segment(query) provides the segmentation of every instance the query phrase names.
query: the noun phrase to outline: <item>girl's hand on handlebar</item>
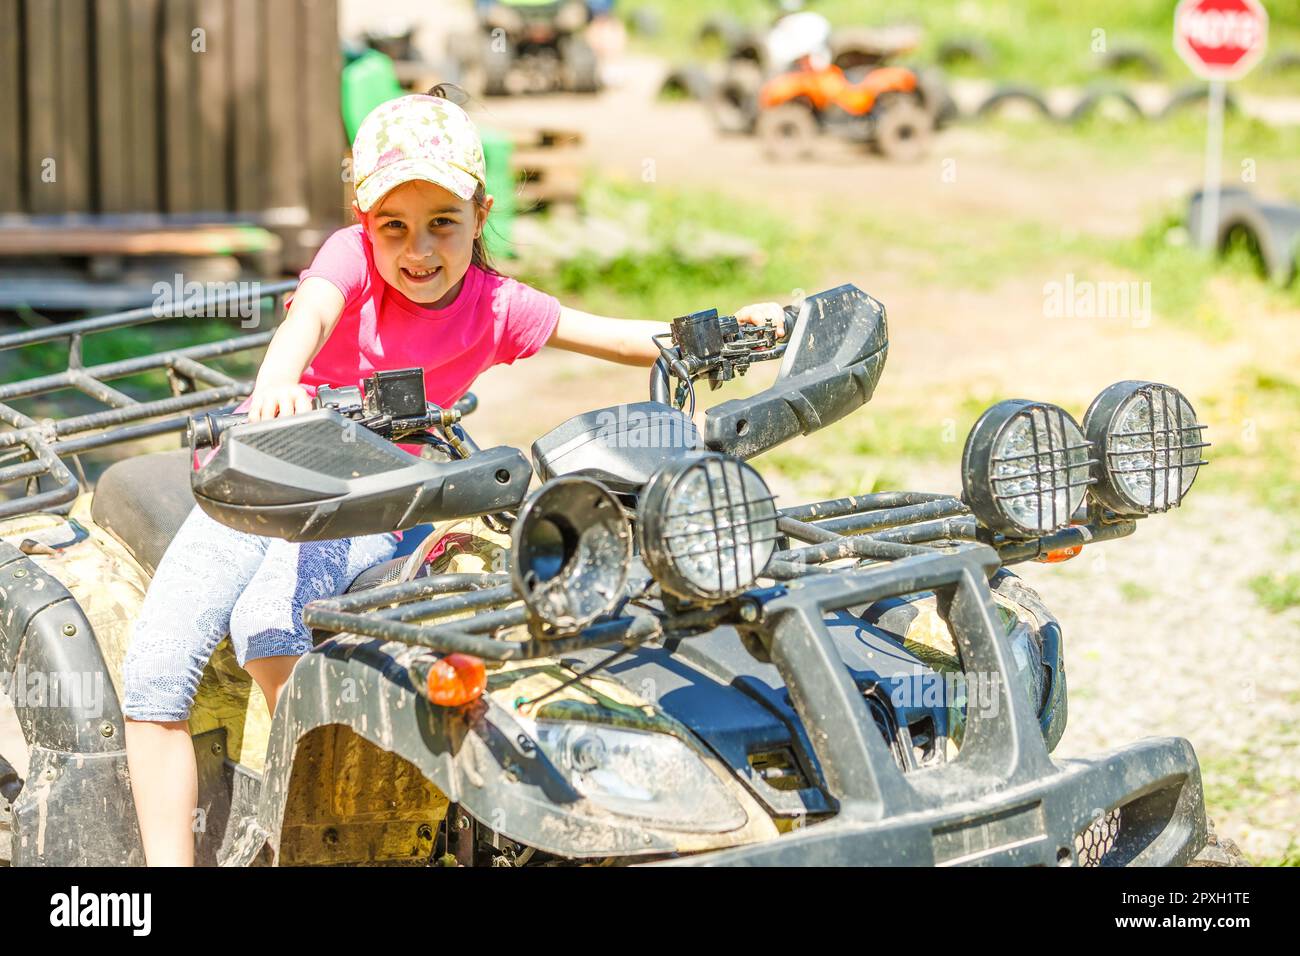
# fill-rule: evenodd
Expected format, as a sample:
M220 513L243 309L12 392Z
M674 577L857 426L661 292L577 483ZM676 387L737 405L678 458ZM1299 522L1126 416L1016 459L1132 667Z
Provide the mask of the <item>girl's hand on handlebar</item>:
M252 394L248 411L248 422L255 422L310 411L312 407L312 399L304 387L299 384L277 386L257 387Z
M741 325L760 325L770 321L774 326L778 340L785 337L785 315L782 306L775 302L764 302L748 305L736 311L735 317Z

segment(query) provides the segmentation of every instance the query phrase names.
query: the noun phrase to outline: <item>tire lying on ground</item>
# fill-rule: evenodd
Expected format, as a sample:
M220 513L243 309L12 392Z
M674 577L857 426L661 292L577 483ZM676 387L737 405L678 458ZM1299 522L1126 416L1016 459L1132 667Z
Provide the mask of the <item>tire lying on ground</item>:
M931 68L914 68L917 78L917 93L920 98L922 107L930 114L933 128L937 130L945 128L960 117L959 109L949 89L946 76L940 69Z
M753 132L758 116L758 94L763 81L761 68L753 60L741 59L729 62L722 78L708 93L706 100L711 116L720 132L748 134Z
M1208 101L1208 86L1197 84L1182 87L1173 94L1170 99L1159 112L1156 118L1165 119L1184 109L1195 106L1199 107ZM1225 112L1237 112L1237 106L1235 99L1230 92L1225 92Z
M1015 84L998 87L976 108L975 115L982 118L998 113L1009 103L1019 103L1026 104L1045 118L1051 119L1055 118L1041 93L1031 87Z
M816 144L821 132L818 120L809 106L799 102L790 102L764 110L759 113L755 126L755 131L760 139L765 156L770 160L784 162L809 159L814 155Z
M1278 203L1259 202L1248 190L1233 187L1221 190L1215 250L1221 256L1235 244L1242 243L1272 282L1284 287L1295 281L1297 273L1297 256L1300 252L1300 207ZM1203 196L1198 190L1190 197L1187 218L1188 230L1194 238L1200 236Z
M714 85L707 71L701 66L694 64L672 68L659 87L658 97L683 97L703 101L707 100Z
M936 52L936 58L939 63L949 66L967 62L990 63L993 58L991 48L982 40L971 38L953 38L940 43Z
M1164 74L1163 64L1146 48L1134 45L1120 45L1102 55L1100 64L1102 69L1114 72L1135 68L1151 77L1158 77Z
M1086 92L1071 110L1065 120L1072 124L1077 124L1091 117L1103 103L1110 102L1121 104L1131 118L1146 118L1146 114L1136 100L1127 91L1116 88L1096 88Z
M893 93L881 95L875 107L875 128L871 143L873 149L888 159L901 162L913 162L921 158L927 150L933 125L932 117L922 106L919 98L913 95Z

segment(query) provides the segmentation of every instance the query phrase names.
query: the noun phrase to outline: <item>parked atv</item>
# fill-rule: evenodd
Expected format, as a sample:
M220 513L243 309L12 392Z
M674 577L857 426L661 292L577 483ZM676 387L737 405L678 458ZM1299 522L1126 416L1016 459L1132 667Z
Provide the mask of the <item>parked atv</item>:
M916 74L902 67L881 67L868 72L855 82L836 66L818 69L810 66L770 79L760 90L756 130L770 158L782 160L810 158L815 153L817 137L828 132L868 145L887 158L911 162L921 157L927 148L933 124L919 97Z
M535 92L557 92L596 93L601 87L597 57L583 33L591 18L588 5L580 0L497 0L478 4L479 33L449 37L446 56L459 67L460 85L473 95L497 96Z
M205 672L191 721L200 773L199 859L226 864L523 864L665 862L684 864L1141 865L1190 863L1208 844L1199 765L1187 740L1151 737L1088 760L1053 761L1068 709L1061 628L1039 597L1006 568L1024 560L1056 560L1133 532L1139 519L1180 505L1203 461L1202 425L1177 389L1126 381L1102 391L1080 425L1059 406L1021 399L996 403L973 426L962 457L963 496L891 491L781 508L749 458L850 415L872 397L888 355L885 308L850 284L787 308L785 335L707 311L677 318L661 337L648 400L586 412L536 440L529 461L515 448L477 449L459 420L463 411L427 405L418 368L320 390L315 411L251 425L222 411L249 390L204 361L265 342L270 332L97 366L80 362L82 337L152 321L143 311L0 337L0 350L65 338L73 345L69 370L0 386L0 480L33 482L26 495L0 505L0 673L41 675L65 688L99 677L103 700L51 707L10 685L29 753L25 781L0 772L0 791L12 804L14 864L74 865L142 862L123 748L119 677L129 628L161 553L194 502L226 525L301 541L403 528L415 551L363 573L343 596L312 602L304 613L320 642L300 660L273 718L224 641ZM178 428L188 412L189 448L119 460L84 492L63 460L83 451ZM766 359L782 362L771 388L712 407L695 427L695 382L719 386ZM39 424L7 403L72 386L112 408ZM129 399L105 381L148 368L168 371L176 394L146 403ZM393 447L394 440L425 443L430 457L416 459Z
M950 100L940 77L930 71L924 78L912 69L884 64L913 47L917 39L914 32L856 30L833 33L829 22L819 14L803 11L780 18L758 48L740 47L728 60L721 80L711 91L708 102L717 126L723 132L758 133L771 159L810 159L821 132L834 132L871 145L889 158L912 160L923 154L930 132L950 119Z

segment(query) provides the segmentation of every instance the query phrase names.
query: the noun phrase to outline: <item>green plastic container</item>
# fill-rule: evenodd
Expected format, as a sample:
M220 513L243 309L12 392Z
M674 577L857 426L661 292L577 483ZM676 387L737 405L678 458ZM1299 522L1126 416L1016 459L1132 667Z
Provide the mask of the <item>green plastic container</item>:
M484 232L487 250L490 255L498 257L514 257L513 225L517 210L514 176L511 161L513 150L513 141L498 131L480 127L480 132L484 153L486 172L486 190L495 200Z
M341 109L349 143L353 142L358 128L369 112L382 103L401 96L405 93L399 82L391 59L377 50L368 50L346 65L341 72Z

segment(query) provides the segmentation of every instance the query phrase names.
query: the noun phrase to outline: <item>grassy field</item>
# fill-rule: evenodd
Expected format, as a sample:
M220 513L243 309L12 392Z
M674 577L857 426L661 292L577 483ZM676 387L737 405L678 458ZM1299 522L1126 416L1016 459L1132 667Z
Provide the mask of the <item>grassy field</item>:
M899 23L917 24L925 31L915 58L931 62L938 47L949 40L979 40L992 55L988 63L972 63L955 68L953 73L1046 85L1086 83L1101 78L1100 53L1133 44L1147 50L1162 66L1165 80L1178 85L1194 79L1172 48L1174 0L1090 0L1086 4L1062 0L937 0L902 4L888 0L813 0L807 6L826 15L835 26L882 26ZM767 0L711 0L706 4L685 0L644 0L630 5L657 10L663 25L663 35L646 42L649 48L671 59L686 59L702 22L723 13L755 26L770 22L775 5ZM1300 51L1300 4L1273 1L1265 4L1270 16L1270 52ZM1274 72L1265 62L1240 83L1241 89L1270 93L1295 93L1300 83L1298 71Z

